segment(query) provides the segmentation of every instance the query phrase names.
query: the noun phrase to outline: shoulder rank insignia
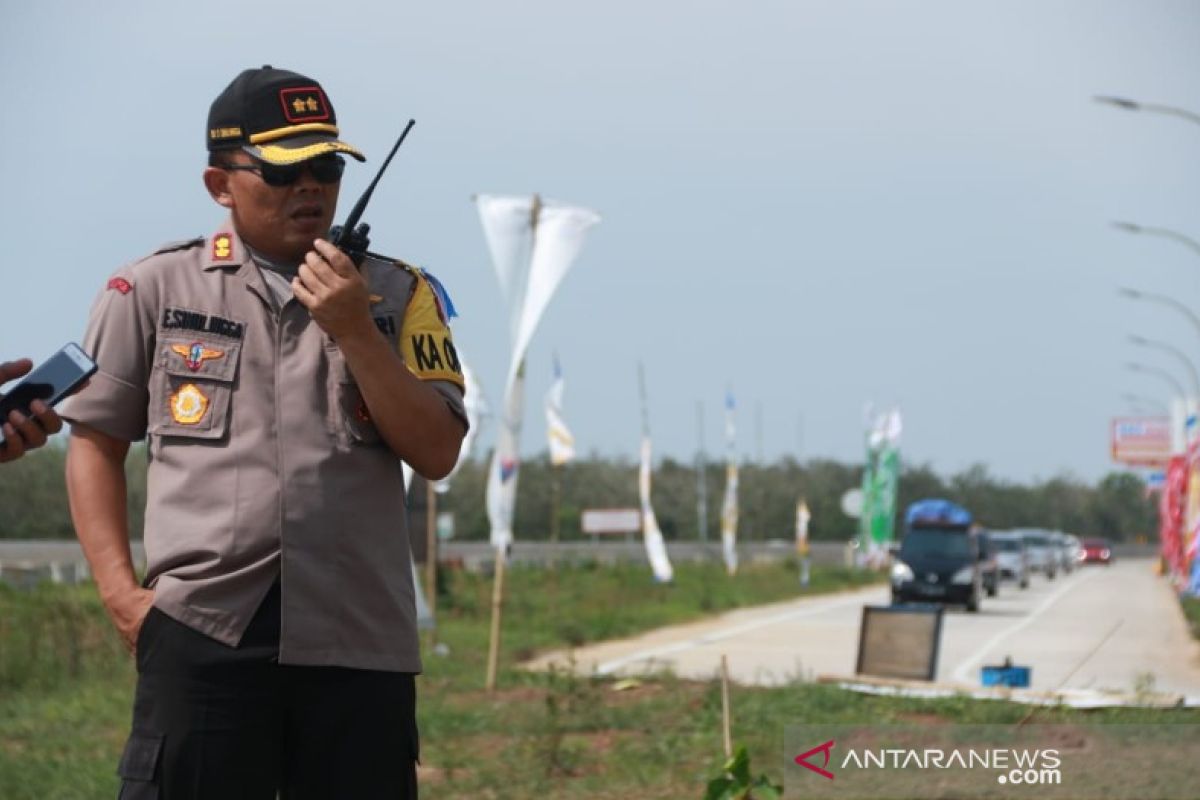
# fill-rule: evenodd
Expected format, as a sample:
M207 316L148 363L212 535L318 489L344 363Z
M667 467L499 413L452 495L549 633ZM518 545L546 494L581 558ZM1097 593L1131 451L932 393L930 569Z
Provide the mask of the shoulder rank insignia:
M193 425L198 423L203 417L208 408L209 400L195 384L187 383L171 396L170 401L172 416L176 423L186 425Z
M113 277L107 284L107 290L117 290L120 294L125 295L133 290L133 284L125 278L117 277Z
M224 351L205 347L201 342L195 342L190 345L172 345L171 350L183 358L186 365L193 371L198 371L205 361L223 357Z
M232 237L227 233L219 233L212 239L212 258L215 260L228 260L232 258Z

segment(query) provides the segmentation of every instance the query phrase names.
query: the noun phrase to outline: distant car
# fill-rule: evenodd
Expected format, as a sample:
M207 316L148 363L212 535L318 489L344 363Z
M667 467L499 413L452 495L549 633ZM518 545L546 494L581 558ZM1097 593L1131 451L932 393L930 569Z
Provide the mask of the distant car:
M1029 585L1030 564L1023 535L1015 532L989 532L989 538L992 546L995 551L999 575L1000 579L1015 581L1021 589L1027 589Z
M977 531L973 528L971 514L963 508L945 500L929 499L912 503L906 511L904 535L891 567L891 593L893 605L914 602L923 603L962 604L971 613L979 611L983 587Z
M1064 564L1066 564L1066 571L1071 572L1081 561L1082 547L1079 539L1076 535L1062 533L1064 557Z
M1052 557L1055 561L1058 570L1066 574L1073 572L1075 564L1071 546L1065 533L1052 531L1046 534L1051 549Z
M1110 566L1114 559L1110 542L1106 539L1100 538L1083 538L1082 543L1082 556L1080 560L1083 563L1101 563Z
M996 550L990 539L991 533L987 531L981 531L978 536L979 564L983 587L989 597L993 597L997 595L999 584L999 567L996 555Z
M1027 529L1019 531L1024 539L1029 558L1030 572L1039 572L1046 575L1048 579L1053 580L1056 576L1058 569L1058 561L1057 554L1045 531L1034 529Z

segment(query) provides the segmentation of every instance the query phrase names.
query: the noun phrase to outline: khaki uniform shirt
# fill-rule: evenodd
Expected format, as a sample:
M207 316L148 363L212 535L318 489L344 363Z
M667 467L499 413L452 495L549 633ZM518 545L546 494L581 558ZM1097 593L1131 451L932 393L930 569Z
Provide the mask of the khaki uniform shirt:
M229 224L210 237L170 246L115 273L95 302L83 346L100 366L88 387L70 400L63 417L128 442L148 437L149 460L144 538L148 585L155 590L154 606L175 619L228 645L236 645L258 606L276 579L281 578L282 606L280 662L411 672L421 671L401 463L377 432L340 350L294 298L278 309L257 266ZM369 256L363 265L376 325L393 342L410 370L433 386L465 424L462 377L440 297L420 270Z

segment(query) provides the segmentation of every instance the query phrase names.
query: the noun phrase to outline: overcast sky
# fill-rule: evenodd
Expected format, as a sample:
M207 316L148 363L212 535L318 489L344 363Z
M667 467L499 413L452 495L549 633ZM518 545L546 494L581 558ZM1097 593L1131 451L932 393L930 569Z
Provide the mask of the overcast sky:
M201 186L208 104L240 69L270 62L320 79L337 110L344 138L368 152L368 165L348 170L339 217L346 213L408 117L418 122L367 211L375 249L426 266L445 282L461 314L455 336L497 405L508 355L506 316L470 194L535 192L595 209L603 216L543 320L529 353L525 452L545 449L542 401L557 350L567 379L565 410L582 451L635 456L640 429L636 363L645 364L656 453L691 459L698 443L697 405L704 403L707 451L721 453L721 397L730 384L739 402L738 447L747 457L792 455L860 459L864 404L902 408L904 459L948 473L980 461L1002 476L1022 481L1068 473L1091 481L1109 470L1107 420L1129 409L1126 392L1167 400L1166 384L1122 368L1135 358L1185 374L1170 358L1126 344L1129 333L1167 340L1200 359L1200 335L1170 310L1117 297L1121 284L1169 294L1200 310L1200 257L1174 242L1113 231L1114 218L1173 228L1200 238L1200 127L1180 119L1098 106L1093 94L1121 95L1200 110L1200 5L1192 0L707 2L310 3L5 3L0 25L1 166L5 282L0 357L43 357L82 334L91 300L113 270L169 241L211 233L223 218Z

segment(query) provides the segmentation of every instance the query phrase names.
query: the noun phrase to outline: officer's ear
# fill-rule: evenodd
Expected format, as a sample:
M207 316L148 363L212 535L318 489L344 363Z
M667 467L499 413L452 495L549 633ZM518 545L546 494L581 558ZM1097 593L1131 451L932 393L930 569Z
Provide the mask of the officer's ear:
M225 208L233 208L233 199L230 187L231 172L217 167L209 166L203 171L203 179L206 189L215 202Z

